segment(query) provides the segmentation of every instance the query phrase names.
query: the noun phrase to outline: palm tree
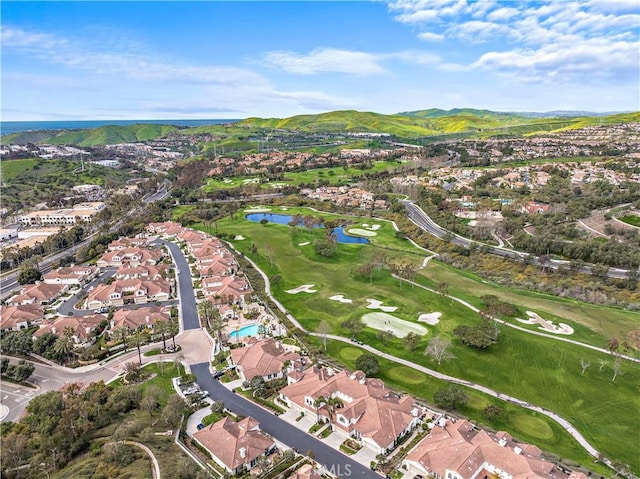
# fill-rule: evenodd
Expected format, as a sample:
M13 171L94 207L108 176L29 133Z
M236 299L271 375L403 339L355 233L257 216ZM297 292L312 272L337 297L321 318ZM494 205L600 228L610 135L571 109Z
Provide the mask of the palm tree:
M141 346L144 341L145 337L144 333L141 330L137 329L131 336L133 343L137 348L139 357L139 361L140 365L142 365L141 354Z
M73 340L68 336L64 335L59 337L58 337L53 346L53 351L60 357L65 360L70 356L74 348L73 344Z
M318 423L320 422L319 413L319 409L326 401L324 397L322 396L318 396L314 401L314 405L316 409L316 418L317 418L316 422Z
M330 397L327 402L328 409L330 418L330 424L332 424L334 420L334 414L335 410L344 406L343 400L338 397Z
M124 352L128 351L127 350L127 343L126 341L129 336L131 331L130 330L127 326L123 326L118 328L117 328L114 333L115 338L122 341L123 345Z
M172 320L168 323L169 325L169 333L171 337L173 345L173 350L175 351L176 350L175 337L179 332L179 328L178 321L176 320Z
M198 311L200 319L201 325L205 325L210 328L211 326L211 321L215 313L215 309L212 303L208 300L205 300L198 304Z
M166 351L166 337L170 327L167 321L157 320L154 329L156 333L161 335L163 343L163 351Z

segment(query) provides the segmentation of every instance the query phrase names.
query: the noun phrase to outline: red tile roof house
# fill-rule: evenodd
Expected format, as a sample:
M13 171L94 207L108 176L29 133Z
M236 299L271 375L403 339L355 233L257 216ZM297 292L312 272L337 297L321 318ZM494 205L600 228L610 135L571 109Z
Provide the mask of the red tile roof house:
M176 222L167 221L162 223L150 223L147 227L147 229L150 233L157 234L163 237L174 237L183 231L183 226Z
M125 264L118 269L114 275L115 280L132 279L140 279L151 280L162 279L161 271L166 271L165 265L159 265L160 267L149 265L132 266Z
M157 264L163 258L163 253L158 249L148 249L136 247L133 247L120 250L106 252L102 256L96 263L98 267L103 268L111 266L114 267L119 267L127 263L132 266L137 266L142 264L151 265Z
M94 315L81 317L73 317L61 316L52 322L45 324L41 324L39 329L34 334L34 339L48 333L52 333L58 336L62 336L69 327L72 332L71 337L76 344L84 345L88 345L92 342L91 334L100 324L104 320L106 320L106 315L98 314Z
M209 452L213 460L231 474L237 474L246 469L250 470L256 465L257 459L261 456L268 456L277 450L275 442L270 436L260 431L258 422L250 416L236 423L232 418L227 417L194 433L194 439Z
M419 423L421 411L410 396L396 394L384 386L383 382L378 379L368 379L361 370L351 374L344 370L336 374L327 368L312 368L301 373L296 370L296 376L288 375L289 384L280 391L280 399L294 410L317 417L322 422L331 421L334 432L345 438L350 437L361 443L364 447L378 454L385 454L392 450L398 440L406 435ZM343 404L333 407L327 403L329 398L334 399L339 398ZM320 402L316 410L316 402L320 397Z
M87 309L94 309L111 306L122 306L126 301L138 304L159 301L168 301L171 297L171 289L170 285L167 281L161 280L150 281L134 279L128 280L119 280L107 285L100 285L90 292L85 303Z
M40 305L30 304L31 305L11 306L4 306L0 307L0 331L17 331L28 328L41 322L44 318L44 311Z
M284 375L292 370L295 362L300 359L300 355L285 349L281 343L273 338L259 340L253 338L248 341L246 346L231 350L231 354L229 358L230 363L236 365L236 369L240 377L244 381L248 381L257 376L261 377L266 381L284 377Z
M132 310L128 310L122 309L115 312L110 324L110 328L112 331L121 327L126 327L132 330L147 328L154 328L157 321L170 321L170 307L150 306Z
M107 245L108 251L112 251L121 250L128 248L135 247L141 247L145 245L147 241L145 238L134 238L122 237L113 241Z
M70 267L61 267L44 275L43 279L45 283L50 284L84 285L96 277L98 272L98 268L91 266L72 266Z
M17 306L17 305L36 304L47 305L51 304L65 292L69 289L68 285L64 284L52 284L41 283L37 284L24 286L19 294L13 296L7 300L7 304Z
M443 479L483 479L496 474L505 479L586 479L585 474L573 472L568 476L554 464L542 459L541 452L536 446L514 442L511 436L504 432L491 435L465 420L446 420L442 418L433 428L427 437L415 446L405 458L404 463L410 474L418 474Z
M227 298L226 302L233 302L243 307L245 303L245 296L253 291L245 279L237 276L220 276L216 277L203 278L201 282L201 286L203 293L206 298Z

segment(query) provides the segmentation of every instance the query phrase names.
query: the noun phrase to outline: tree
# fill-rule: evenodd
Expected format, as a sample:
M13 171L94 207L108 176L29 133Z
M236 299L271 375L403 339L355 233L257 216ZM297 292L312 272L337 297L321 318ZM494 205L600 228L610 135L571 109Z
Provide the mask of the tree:
M357 318L350 319L344 320L341 324L342 327L349 330L354 336L360 332L364 329L364 324L361 319Z
M581 370L581 374L583 375L588 367L591 365L590 361L587 360L583 358L580 359Z
M58 357L64 361L73 353L74 347L73 340L68 336L64 335L57 338L53 346L53 350Z
M437 405L446 409L455 409L459 405L464 405L468 400L467 394L459 387L455 385L450 385L446 388L442 388L437 390L434 395L434 401Z
M127 339L132 331L128 328L129 327L123 326L118 328L114 331L114 335L117 341L122 341L124 353L125 352L127 351Z
M5 375L6 372L9 365L9 359L6 357L0 357L0 375Z
M318 333L322 336L323 347L326 353L327 347L327 334L331 331L331 327L329 323L325 320L323 319L319 324L317 329Z
M484 415L489 419L491 420L495 419L499 417L503 414L503 409L500 407L494 404L488 404L483 410Z
M141 331L140 330L136 330L131 336L132 343L136 346L138 352L139 360L139 364L142 365L141 352L141 346L145 340L146 339L146 335Z
M455 357L449 350L451 346L450 342L443 339L438 335L430 340L424 354L431 357L440 365L443 360L451 359Z
M160 334L163 342L163 351L166 351L166 339L168 335L170 326L169 325L167 321L159 320L157 320L154 327L154 331L158 334Z
M213 412L211 413L221 414L224 412L225 406L224 402L222 401L213 401L209 409Z
M316 423L320 423L319 413L319 409L325 402L326 404L326 399L321 395L314 400L314 405L316 412Z
M27 284L33 284L42 279L42 274L37 268L33 267L26 267L19 272L18 279L18 283L22 285Z
M396 336L395 335L394 331L390 330L379 330L377 334L377 338L386 346L390 340L394 338Z
M373 376L377 374L380 370L379 362L376 356L370 353L364 353L356 359L355 363L355 367L363 372L368 376Z
M418 334L413 332L411 332L406 335L404 339L404 343L410 352L412 352L415 350L422 338L423 337Z
M482 322L479 326L473 327L462 325L455 328L453 332L455 336L459 337L464 344L474 347L483 349L488 347L497 341L497 329L493 320L487 319Z
M35 366L32 364L24 360L20 360L15 367L13 373L13 379L17 382L22 383L26 382L35 370Z
M615 380L617 376L622 374L621 370L622 368L622 363L621 358L620 356L616 356L613 367L613 374L612 381L616 381Z

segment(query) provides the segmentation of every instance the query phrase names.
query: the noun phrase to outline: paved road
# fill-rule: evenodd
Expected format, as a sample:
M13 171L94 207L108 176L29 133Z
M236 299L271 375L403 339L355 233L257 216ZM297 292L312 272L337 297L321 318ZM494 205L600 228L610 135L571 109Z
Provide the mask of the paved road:
M309 450L313 451L315 460L324 465L330 470L341 471L343 475L347 476L351 474L355 477L379 479L381 476L327 445L318 439L298 429L270 412L240 396L233 393L212 377L208 361L190 365L190 368L202 390L208 391L211 398L215 400L221 400L229 410L238 415L251 416L259 421L261 429L270 434L280 442L305 453ZM161 240L170 250L178 270L181 271L179 284L181 301L181 317L184 327L184 335L189 335L192 347L189 352L184 353L187 360L187 354L196 354L195 350L206 348L210 354L212 345L205 332L201 329L198 317L196 303L188 264L181 250L176 244Z
M562 266L568 266L570 262L552 259L546 260L528 253L510 249L498 247L475 241L453 233L441 227L437 224L418 206L408 200L401 200L406 208L408 218L422 229L435 236L441 239L448 240L453 243L464 247L469 248L473 245L480 247L495 255L505 258L513 259L523 261L526 257L530 263L535 265L549 267L553 269L557 269ZM628 270L617 268L609 268L607 276L614 278L622 279L626 278ZM588 266L584 266L579 269L579 272L590 274L592 269Z
M281 442L292 448L297 448L302 455L312 450L314 459L328 468L336 472L341 472L339 476L344 477L373 478L380 479L380 475L331 447L314 437L279 418L272 413L239 395L233 393L227 389L218 381L213 379L209 371L209 363L191 365L191 370L201 388L208 391L211 398L217 401L223 401L226 407L234 413L240 415L253 417L260 422L260 428Z
M95 235L104 233L102 230L94 233L81 242L65 250L41 259L38 264L39 270L44 274L51 271L53 264L58 262L63 258L74 254L77 250L90 243ZM0 281L0 298L5 299L11 295L15 291L19 289L21 285L18 284L17 279L19 272L17 269L5 274ZM168 184L163 182L161 187L155 194L151 195L143 200L145 204L164 199L169 196L168 186L170 186L170 181ZM109 228L108 232L114 232L119 228L123 221L119 220ZM143 207L136 207L130 211L126 212L124 216L129 216L138 212Z

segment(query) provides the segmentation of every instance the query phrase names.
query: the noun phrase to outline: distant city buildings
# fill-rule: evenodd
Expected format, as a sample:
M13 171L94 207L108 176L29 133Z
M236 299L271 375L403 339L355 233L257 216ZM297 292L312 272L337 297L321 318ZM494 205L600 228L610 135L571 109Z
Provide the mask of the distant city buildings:
M91 222L94 216L100 212L106 205L102 202L87 202L74 205L72 208L52 210L40 210L25 214L18 218L20 224L24 226L59 225L72 225L82 221L87 222Z

